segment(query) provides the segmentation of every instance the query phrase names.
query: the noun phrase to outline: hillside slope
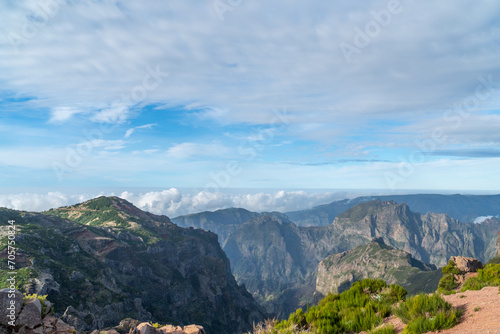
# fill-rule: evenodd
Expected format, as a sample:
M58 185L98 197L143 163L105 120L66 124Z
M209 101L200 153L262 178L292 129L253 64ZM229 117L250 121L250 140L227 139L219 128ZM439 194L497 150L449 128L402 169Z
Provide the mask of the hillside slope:
M19 276L20 289L30 293L48 294L50 300L54 302L56 313L69 323L82 330L90 330L116 325L124 318L130 317L145 321L154 321L173 324L200 324L211 332L230 333L240 333L251 328L252 323L265 317L261 309L244 287L238 286L230 270L229 261L220 247L215 234L199 230L181 228L170 222L169 218L144 212L122 199L101 197L78 205L52 210L42 214L0 209L0 224L4 224L9 219L14 219L18 227L17 244L22 251L18 256L18 264L21 268ZM1 248L2 257L6 256L6 240L3 236Z
M429 265L414 259L410 254L384 244L382 239L378 238L364 245L359 246L351 250L337 254L332 254L319 263L318 268L316 284L316 290L325 296L329 293L339 293L345 291L351 286L353 282L366 278L377 279L381 279L390 284L398 284L405 288L410 294L417 290L430 293L437 290L439 280L443 274L433 265Z

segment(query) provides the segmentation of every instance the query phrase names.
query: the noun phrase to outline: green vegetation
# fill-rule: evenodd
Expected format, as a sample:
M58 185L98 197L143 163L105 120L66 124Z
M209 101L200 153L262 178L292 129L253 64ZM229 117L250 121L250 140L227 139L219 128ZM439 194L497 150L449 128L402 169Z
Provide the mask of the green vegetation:
M162 325L159 323L154 323L150 322L151 326L153 326L155 328L160 328L165 326L166 325Z
M480 309L480 307L475 307L474 310L474 312L478 312Z
M54 209L44 212L46 214L55 216L71 220L84 225L96 226L100 226L108 222L114 222L118 228L128 228L130 225L113 205L113 199L103 196L89 201L77 206L73 206ZM76 215L71 215L73 209L80 213Z
M381 327L373 330L368 332L370 333L368 334L393 334L395 333L394 328L392 324L389 324L391 325Z
M461 275L462 273L457 267L455 261L449 260L448 264L442 268L443 276L439 282L438 287L438 292L447 295L452 294L457 292L453 291L459 286L455 279L455 275Z
M20 269L16 271L15 280L16 284L16 288L23 293L26 289L24 288L31 284L32 279L38 276L38 272L34 269L29 267L25 267ZM11 275L9 274L9 270L0 270L0 289L8 288L10 284L7 280Z
M492 263L486 265L483 269L478 269L478 277L472 277L467 280L462 287L461 291L463 292L469 290L479 290L486 286L500 286L500 264L490 264Z
M442 269L443 274L450 274L459 275L463 273L457 268L455 261L449 260L448 264L444 267Z
M429 295L423 294L408 299L395 310L396 315L401 318L403 322L407 324L402 334L417 334L449 328L457 324L461 314L460 310L454 309L438 294Z
M453 274L445 274L440 281L438 287L438 292L448 295L456 292L453 290L456 289L458 286L457 282L456 282Z
M471 277L464 283L461 289L461 292L464 292L468 290L480 290L487 285L480 279L477 277Z
M500 257L495 257L491 259L490 259L487 264L500 264Z
M317 306L310 307L306 312L300 309L290 315L288 319L282 321L268 320L263 324L254 325L253 334L292 334L311 333L320 334L355 333L365 331L371 334L394 334L394 328L392 324L381 326L383 319L390 316L393 311L406 325L403 334L417 334L449 328L458 323L462 311L453 308L438 294L420 294L404 300L407 293L403 288L397 285L388 286L383 280L366 279L354 283L350 289L339 294L330 294L320 301Z
M385 282L381 280L365 279L354 283L350 289L340 294L330 294L326 297L316 306L311 307L305 313L301 308L290 315L288 320L284 320L275 324L274 329L268 333L299 333L299 331L311 331L314 333L336 333L369 331L381 324L383 319L391 314L392 304L404 298L406 294L405 290L399 286L395 285L388 286ZM389 330L384 328L374 332L376 333L394 333Z

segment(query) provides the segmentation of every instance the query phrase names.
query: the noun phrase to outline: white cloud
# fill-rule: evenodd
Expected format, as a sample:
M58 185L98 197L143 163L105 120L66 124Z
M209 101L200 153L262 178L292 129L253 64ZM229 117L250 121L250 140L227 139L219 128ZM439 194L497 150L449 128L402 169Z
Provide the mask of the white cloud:
M16 210L33 211L44 211L50 209L73 204L93 198L95 196L89 195L67 195L60 192L49 192L45 194L28 193L6 194L0 194L0 207L4 207Z
M245 208L252 211L279 211L283 212L309 208L315 205L327 203L342 198L342 194L337 194L328 192L322 193L309 193L302 191L285 191L233 194L220 192L216 193L201 191L197 193L182 193L179 189L171 188L166 190L141 193L135 193L128 191L121 192L118 196L132 203L141 209L152 213L166 215L172 218L181 215L206 211L212 211L232 207ZM117 195L113 192L101 192L90 194L67 195L61 192L49 192L44 194L30 193L0 194L0 207L5 207L17 210L36 211L42 211L54 208L76 204L103 195Z
M58 13L36 29L36 34L17 46L19 53L6 37L10 32L21 33L24 25L31 24L29 13L34 11L35 1L9 1L0 3L0 19L3 31L0 43L0 77L4 87L22 94L31 94L37 97L34 106L51 108L58 105L94 111L101 110L91 118L100 122L123 122L131 117L127 98L137 86L142 87L148 66L170 73L140 101L168 106L204 106L206 111L202 116L226 123L237 122L254 123L269 120L271 110L285 105L296 115L316 114L315 122L334 123L340 118L357 119L370 117L405 120L410 113L433 113L450 105L466 94L479 75L492 74L496 81L500 74L499 44L496 40L499 27L496 18L500 4L494 1L485 1L479 6L471 6L469 1L446 1L431 5L413 1L401 1L402 10L348 64L339 47L340 42L353 43L357 27L363 29L373 18L370 12L384 10L388 2L380 0L360 3L291 1L285 4L277 0L262 2L245 2L226 13L222 22L213 10L212 0L201 5L195 1L140 1L125 0L118 3L114 1L72 1L60 6ZM118 99L123 105L108 105Z
M179 159L186 159L194 157L196 158L205 157L219 157L223 156L231 150L227 147L218 143L214 143L204 144L200 143L184 142L186 143L177 144L169 148L167 152L168 157Z
M131 136L135 131L135 130L140 129L150 129L154 126L158 124L155 123L153 124L148 124L131 128L127 130L124 136L124 138L127 138Z
M111 107L102 110L91 117L91 120L96 122L109 123L113 124L114 123L123 123L129 118L131 114L129 108L131 106L123 103L114 103Z
M231 193L201 191L193 194L182 194L178 189L173 188L156 192L150 192L143 194L136 194L129 192L124 192L119 196L129 201L142 209L157 214L164 214L171 217L175 217L181 215L206 211L211 211L233 207L244 208L251 211L261 212L266 211L278 211L282 212L291 211L309 208L315 205L327 203L341 198L338 193L325 192L323 193L310 193L303 191L287 191L229 194Z
M54 108L53 109L51 115L50 122L64 122L69 120L74 115L80 113L84 112L83 111L75 108L73 107L62 106Z

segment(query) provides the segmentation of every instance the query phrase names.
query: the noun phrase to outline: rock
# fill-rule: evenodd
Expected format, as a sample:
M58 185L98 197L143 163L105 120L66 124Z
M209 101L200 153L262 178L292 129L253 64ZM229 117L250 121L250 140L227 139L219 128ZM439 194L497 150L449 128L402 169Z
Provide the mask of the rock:
M58 319L56 325L56 333L59 334L70 334L75 333L75 329L74 327L67 324L64 321L60 319Z
M477 272L477 270L482 268L483 267L482 262L474 258L458 256L455 256L450 258L450 262L451 261L455 262L457 268L463 273Z
M84 278L84 276L81 272L77 271L73 271L71 274L70 279L72 281L74 281Z
M152 326L148 323L141 323L136 327L135 332L139 334L160 334L161 332L159 330Z
M0 292L0 308L3 312L0 312L0 324L6 326L12 325L12 321L15 322L19 315L23 304L23 294L17 290L3 289Z
M44 314L49 314L51 310L52 306L52 303L50 301L46 300L44 306L45 304L45 309Z
M57 318L54 316L46 316L43 320L43 327L47 329L52 329L56 327L56 325L58 318Z
M127 333L131 330L132 330L140 324L140 322L141 321L130 318L126 318L121 321L117 327L114 327L121 333Z
M205 334L204 328L202 326L194 325L187 325L189 326L185 326L183 330L185 334Z
M167 325L165 326L160 328L161 333L166 334L183 334L185 333L180 326L177 326Z
M41 309L41 302L37 299L32 299L27 301L20 314L18 319L19 323L24 325L32 329L37 326L42 324Z
M22 326L16 333L17 334L41 334L45 333L42 326L32 329L26 326Z
M110 329L105 332L108 334L120 334L119 332L114 329Z

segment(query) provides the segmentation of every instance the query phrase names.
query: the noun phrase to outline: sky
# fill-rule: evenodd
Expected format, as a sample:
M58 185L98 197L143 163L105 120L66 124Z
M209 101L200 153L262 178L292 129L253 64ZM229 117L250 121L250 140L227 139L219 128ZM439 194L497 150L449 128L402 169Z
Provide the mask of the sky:
M258 210L300 208L338 198L341 189L384 192L455 191L463 193L498 192L500 185L500 5L499 1L426 1L396 0L382 1L170 0L116 1L108 0L4 0L0 5L0 206L34 211L69 204L101 194L117 194L158 213L176 214L237 205Z

